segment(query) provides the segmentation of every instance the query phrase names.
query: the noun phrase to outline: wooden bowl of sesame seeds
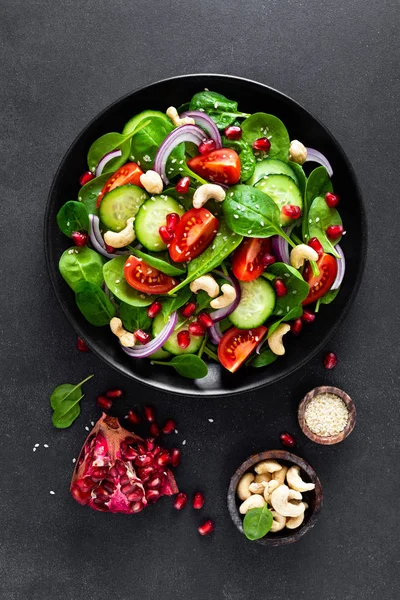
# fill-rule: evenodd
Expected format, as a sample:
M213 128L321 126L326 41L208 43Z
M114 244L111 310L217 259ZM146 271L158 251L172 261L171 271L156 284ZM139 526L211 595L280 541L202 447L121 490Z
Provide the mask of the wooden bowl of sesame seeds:
M304 434L311 440L316 443L324 445L330 445L338 443L344 440L354 429L356 422L356 410L355 405L349 395L342 390L338 388L330 386L320 386L312 390L304 397L299 406L298 411L298 418L300 426Z

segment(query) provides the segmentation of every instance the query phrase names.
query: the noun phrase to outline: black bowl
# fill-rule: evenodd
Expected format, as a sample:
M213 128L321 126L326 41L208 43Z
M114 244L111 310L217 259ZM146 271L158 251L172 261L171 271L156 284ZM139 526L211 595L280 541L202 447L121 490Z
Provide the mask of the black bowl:
M45 218L45 250L50 276L57 297L65 313L77 332L94 352L109 364L124 374L145 384L171 392L193 395L222 395L242 392L275 382L302 366L318 352L337 328L353 301L360 284L366 256L366 226L364 206L354 172L343 150L325 127L306 110L287 96L260 83L230 76L205 74L180 76L155 83L138 90L117 101L100 113L80 134L69 149L56 174L50 191ZM346 256L347 270L341 290L333 304L322 307L321 316L298 338L289 342L285 356L266 368L243 368L233 375L215 363L210 365L209 374L205 379L194 381L182 378L171 368L151 365L149 361L132 359L123 353L109 329L93 327L85 320L76 306L73 293L59 274L57 261L70 242L57 228L56 215L61 206L68 200L76 198L79 188L78 180L82 172L87 169L86 156L91 143L101 135L110 131L120 131L131 116L146 109L166 110L167 106L179 106L205 87L223 94L239 102L240 109L250 113L262 111L274 114L284 122L292 139L299 139L307 146L316 148L328 156L334 171L333 182L335 190L343 199L340 210L347 232L341 243Z

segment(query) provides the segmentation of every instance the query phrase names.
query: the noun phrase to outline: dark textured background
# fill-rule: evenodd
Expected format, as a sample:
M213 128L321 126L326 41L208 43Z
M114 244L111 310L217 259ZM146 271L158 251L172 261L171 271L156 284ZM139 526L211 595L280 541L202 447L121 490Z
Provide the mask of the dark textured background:
M94 599L241 600L255 597L288 600L395 599L399 584L398 462L399 458L399 360L397 352L400 321L398 251L398 194L399 50L398 39L399 11L397 0L303 1L286 0L241 2L237 0L190 2L104 1L2 0L0 7L0 60L1 322L2 420L1 451L0 595L3 600L90 600ZM43 253L43 213L50 182L64 152L84 125L111 101L135 88L167 76L195 72L226 72L260 80L294 97L324 122L342 144L356 170L364 195L369 217L369 256L364 282L347 320L328 347L337 351L340 363L332 373L323 370L320 356L284 382L249 395L218 400L172 397L123 379L90 354L75 351L76 336L62 314L49 283ZM217 532L203 540L195 531L200 517L189 509L177 514L168 499L135 517L97 514L74 503L67 492L73 463L86 434L84 427L99 416L93 397L110 386L123 386L127 395L118 412L122 415L134 403L153 402L161 418L173 415L179 423L175 444L188 440L178 478L183 490L203 489L208 500L203 514L216 520ZM253 451L276 447L282 429L298 435L298 452L314 466L324 486L325 506L316 527L300 543L281 549L267 549L242 539L229 519L224 498L232 470ZM296 424L296 407L304 392L321 383L337 384L357 402L358 424L352 436L338 447L316 447L301 435ZM48 395L57 383L80 380L92 371L96 376L82 405L82 415L68 431L53 430Z

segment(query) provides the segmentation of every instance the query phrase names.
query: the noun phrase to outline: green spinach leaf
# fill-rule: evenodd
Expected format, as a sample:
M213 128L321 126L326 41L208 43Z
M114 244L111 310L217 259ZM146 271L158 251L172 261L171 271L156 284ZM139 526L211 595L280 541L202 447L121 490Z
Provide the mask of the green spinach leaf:
M185 269L176 267L178 266L170 264L170 262L159 257L163 253L156 253L159 255L157 257L143 252L134 248L129 248L132 255L142 259L149 265L157 269L163 273L170 276L179 276L185 274Z
M210 307L210 303L212 299L204 290L199 290L199 291L196 296L196 314L198 314L204 310ZM226 283L225 280L224 283Z
M123 302L121 302L119 309L119 315L122 321L125 328L130 331L133 332L139 329L146 330L150 328L152 323L152 319L147 315L147 307L141 307L133 306Z
M184 355L175 356L171 361L151 361L155 364L162 364L166 366L171 366L182 376L191 379L197 379L204 378L208 373L208 368L206 364L199 356L192 354L186 354Z
M68 428L80 414L80 408L79 401L83 398L82 387L85 383L93 377L93 375L91 375L76 385L70 384L61 384L54 389L50 397L50 403L53 410L52 423L57 428Z
M271 336L272 334L277 328L281 323L287 322L301 317L303 313L303 309L302 304L295 306L285 315L281 318L271 324L268 325L268 329L267 338Z
M311 238L316 237L320 242L325 252L333 254L337 258L341 258L334 248L334 246L340 241L341 236L332 241L327 237L326 230L328 226L335 225L342 225L342 220L338 211L334 208L330 208L327 204L324 197L320 196L315 198L310 207L308 215L308 231Z
M104 292L98 285L88 281L80 281L75 288L75 298L77 305L81 312L88 322L95 326L101 326L108 325L110 320L115 316L115 308Z
M103 267L105 260L102 256L93 250L86 246L82 247L75 246L66 250L62 255L59 262L59 270L62 276L69 286L74 290L80 281L88 281L99 286L104 283L103 271Z
M320 298L320 304L328 305L334 301L340 290L340 287L336 289L328 291L325 295Z
M292 170L296 176L297 184L303 199L303 204L304 202L304 198L307 180L307 178L303 169L301 165L293 162L289 161L288 165Z
M271 147L267 154L269 158L276 158L287 162L289 156L290 140L289 135L285 126L280 119L273 115L261 113L255 113L250 116L242 123L243 139L252 145L256 139L267 137L271 143ZM256 152L256 155L265 156L266 152Z
M71 237L73 232L84 231L89 231L89 218L87 210L85 206L79 202L73 201L68 201L62 206L57 215L57 223L60 229L66 236Z
M265 536L271 529L273 521L273 516L267 504L263 507L250 509L245 515L243 522L243 530L246 537L251 541L259 539Z
M105 173L95 178L90 181L81 188L78 194L78 201L82 203L86 208L88 213L91 214L97 215L98 211L96 207L97 199L101 191L106 183L110 177L110 173Z
M252 177L254 173L256 165L256 159L253 152L252 148L243 140L229 140L223 136L223 147L231 148L236 151L239 156L241 165L240 178L241 181L246 181Z
M129 286L124 277L124 266L128 256L122 255L114 258L104 264L103 271L104 279L107 286L114 295L120 300L132 306L149 306L154 300L155 296L142 293Z
M273 363L277 360L278 356L273 353L267 345L266 349L262 350L259 355L255 354L251 359L249 363L252 366L257 368L266 366Z
M304 299L308 296L309 290L309 286L307 282L306 283L298 270L291 266L281 262L277 262L268 267L268 272L272 273L276 277L281 279L287 288L287 294L280 297L277 296L274 310L274 314L278 316L283 316L289 313L294 308L300 305Z
M302 223L302 236L304 241L306 242L312 237L309 233L309 210L314 199L319 196L324 196L328 192L333 192L333 187L328 173L324 166L319 166L311 172L307 180L305 189L303 210Z
M170 314L185 305L189 300L192 294L192 293L188 285L177 293L176 296L163 299L162 302L162 314L164 317L165 322L166 322Z
M163 191L163 195L164 194L173 198L182 204L186 210L193 208L193 196L195 192L195 188L191 186L186 194L182 194L176 191L175 187L169 187Z
M238 118L245 118L249 116L247 113L238 112L238 103L227 98L220 93L205 90L194 95L189 106L190 110L201 110L208 114L216 124L219 129L223 129L230 125Z

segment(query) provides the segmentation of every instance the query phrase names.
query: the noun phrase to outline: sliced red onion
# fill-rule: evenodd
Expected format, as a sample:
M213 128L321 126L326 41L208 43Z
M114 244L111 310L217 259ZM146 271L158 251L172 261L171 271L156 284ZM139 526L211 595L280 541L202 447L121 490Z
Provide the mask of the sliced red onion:
M218 270L214 270L213 272L220 277L224 279L234 287L236 294L235 300L231 304L226 307L222 308L210 313L210 317L212 318L214 323L217 323L225 318L233 312L239 304L241 296L241 291L239 283L235 278L230 276L226 276L223 272Z
M206 137L204 131L199 127L195 125L182 125L173 130L165 139L160 146L155 157L154 164L154 170L159 173L165 184L169 184L169 180L166 174L166 164L169 156L176 146L184 142L191 142L199 146Z
M346 263L344 253L338 243L336 246L335 244L335 250L337 251L341 258L336 260L338 267L336 278L331 288L330 287L331 290L335 290L339 288L343 280L345 272L346 267Z
M321 153L315 149L311 148L306 148L307 152L307 157L305 162L315 162L325 167L330 177L334 176L333 175L333 170L327 158Z
M162 347L174 331L178 321L178 314L175 310L169 317L166 325L155 338L146 344L135 347L129 348L122 346L121 347L125 353L134 358L144 358L148 357Z
M190 117L195 120L195 124L205 130L209 137L215 141L217 150L218 149L222 148L222 141L221 136L217 127L213 120L206 114L200 111L186 111L180 115L181 118L186 117Z
M256 347L255 352L255 353L259 355L262 349L262 348L267 341L267 339L265 336L259 343Z
M121 156L123 151L119 150L114 150L104 155L102 159L99 162L95 170L95 177L97 177L101 175L106 164L113 159Z
M272 243L272 252L278 261L283 263L290 264L289 246L287 241L281 236L276 235L271 237ZM283 229L289 238L290 236L295 224L293 224L288 227Z
M126 255L131 253L128 251L116 251L115 253L111 253L107 252L105 248L105 244L100 230L99 219L96 215L89 214L90 224L90 232L89 234L91 242L95 250L107 258L111 259L119 255Z
M219 343L223 336L219 323L214 323L214 325L208 329L208 331L209 337L212 343L218 346Z

